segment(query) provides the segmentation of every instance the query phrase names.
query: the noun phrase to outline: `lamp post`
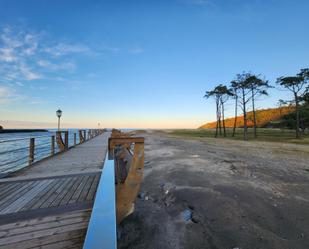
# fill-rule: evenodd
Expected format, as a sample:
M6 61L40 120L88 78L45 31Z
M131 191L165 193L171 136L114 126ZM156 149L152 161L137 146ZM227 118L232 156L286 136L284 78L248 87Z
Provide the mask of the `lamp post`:
M60 119L62 115L62 112L59 108L56 112L56 114L58 118L58 131L60 131Z

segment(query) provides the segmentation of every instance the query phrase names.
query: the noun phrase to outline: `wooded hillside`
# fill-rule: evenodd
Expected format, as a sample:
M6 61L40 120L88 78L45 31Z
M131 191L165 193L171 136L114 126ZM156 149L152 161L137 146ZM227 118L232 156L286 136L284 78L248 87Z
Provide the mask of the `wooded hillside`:
M275 108L259 110L256 111L257 119L257 126L259 127L263 127L271 122L281 121L282 117L293 112L296 109L292 106L286 106L288 107ZM203 125L199 127L200 129L215 128L216 128L216 122L211 122ZM234 124L234 116L233 118L229 118L225 119L226 128L227 127L228 127L232 128ZM253 112L248 112L248 127L253 127ZM238 128L243 127L244 123L243 122L243 116L238 116L236 125Z

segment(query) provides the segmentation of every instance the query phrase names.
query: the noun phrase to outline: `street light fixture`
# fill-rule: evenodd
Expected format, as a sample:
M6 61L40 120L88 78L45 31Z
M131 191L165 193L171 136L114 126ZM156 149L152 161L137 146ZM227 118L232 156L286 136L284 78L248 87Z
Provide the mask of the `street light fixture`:
M60 119L62 115L62 112L59 108L56 112L56 114L58 118L58 131L60 131Z

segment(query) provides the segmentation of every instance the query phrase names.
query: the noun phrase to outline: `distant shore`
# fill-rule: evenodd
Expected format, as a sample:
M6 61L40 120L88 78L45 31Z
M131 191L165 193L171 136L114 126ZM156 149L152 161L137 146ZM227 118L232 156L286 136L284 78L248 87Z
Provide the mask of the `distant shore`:
M48 130L44 129L0 129L0 133L24 133L39 132L48 132Z

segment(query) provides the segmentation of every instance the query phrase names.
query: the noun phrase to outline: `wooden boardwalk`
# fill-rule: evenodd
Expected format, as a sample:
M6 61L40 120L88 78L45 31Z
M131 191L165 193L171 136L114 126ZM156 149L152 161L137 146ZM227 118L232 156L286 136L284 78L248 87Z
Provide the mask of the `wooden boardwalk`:
M100 176L107 147L107 139L109 135L106 133L53 158L43 161L17 173L12 177L0 180L0 248L82 248L83 243L91 212Z

